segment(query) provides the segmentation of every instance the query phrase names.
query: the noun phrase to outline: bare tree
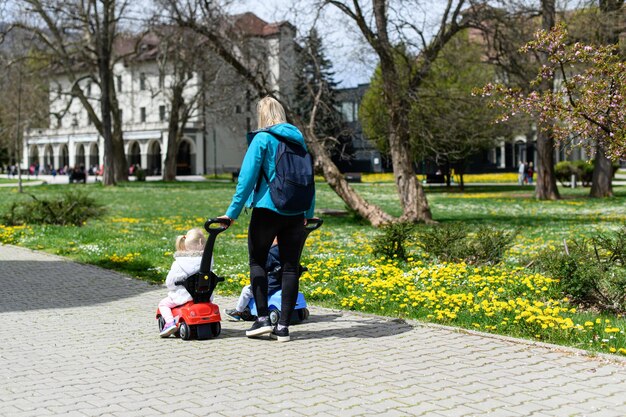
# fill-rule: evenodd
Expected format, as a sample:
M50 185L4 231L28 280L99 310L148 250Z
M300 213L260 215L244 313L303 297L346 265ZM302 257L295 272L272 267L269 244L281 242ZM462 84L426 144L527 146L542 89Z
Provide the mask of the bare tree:
M432 215L423 188L417 179L410 149L409 115L411 97L417 97L416 93L442 49L459 31L470 26L471 10L462 11L473 2L462 0L447 0L441 12L438 26L434 30L434 34L431 39L426 28L416 25L411 10L421 10L420 1L391 2L386 0L372 0L368 2L361 0L323 0L321 4L333 6L346 15L356 26L379 60L383 83L384 101L389 118L388 137L389 150L399 195L403 210L402 220L414 222L432 222ZM402 51L398 45L403 45L407 52L404 61L409 65L409 78L408 83L401 82L401 69L398 60L393 58Z
M104 0L74 0L70 1L50 0L23 0L19 5L23 20L17 22L16 26L26 29L35 34L38 40L44 47L43 52L48 54L56 74L63 74L70 82L70 99L78 99L87 112L88 117L104 140L104 167L103 184L113 185L118 181L125 181L129 178L124 150L121 114L114 84L114 64L125 57L113 49L120 36L119 27L129 3L128 1ZM98 85L101 97L94 103L85 89L89 82ZM99 111L95 108L96 103L100 105ZM134 50L125 52L134 54Z
M167 110L168 126L167 147L163 170L163 181L172 181L176 180L176 164L178 147L182 139L184 130L191 116L198 108L198 104L204 91L200 84L201 78L199 71L200 62L205 55L197 53L202 45L198 36L191 36L183 30L170 26L158 25L153 28L151 33L145 37L144 41L150 40L156 49L156 59L159 71L158 85L152 86L153 96L164 95L169 103Z
M19 166L21 162L19 155L23 146L21 141L24 130L46 127L48 118L48 103L47 86L45 80L41 75L43 67L48 66L46 61L39 59L32 46L32 36L19 30L13 30L7 37L1 45L0 56L0 68L2 68L2 75L0 79L0 89L4 92L0 97L0 163L9 162L12 158Z
M362 217L376 226L392 221L393 217L377 206L368 202L352 188L332 161L323 139L316 137L315 122L322 92L320 88L312 90L312 105L308 120L303 120L290 106L285 97L280 95L272 86L261 58L263 52L256 49L244 35L232 22L232 18L225 13L222 5L207 1L198 2L191 0L161 0L174 22L181 27L187 28L204 37L212 52L240 76L243 81L259 96L271 95L281 101L289 117L303 132L308 146L316 160L316 165L321 166L325 177L329 185L348 206Z

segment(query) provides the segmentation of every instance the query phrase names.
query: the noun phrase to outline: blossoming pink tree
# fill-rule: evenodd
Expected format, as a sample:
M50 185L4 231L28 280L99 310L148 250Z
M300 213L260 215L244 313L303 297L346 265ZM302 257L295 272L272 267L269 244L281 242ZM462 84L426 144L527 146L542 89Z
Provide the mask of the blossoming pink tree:
M571 44L567 43L567 29L560 23L552 31L538 31L535 39L524 46L521 51L528 53L545 53L549 59L541 68L533 84L537 85L547 79L556 79L555 88L551 91L535 91L525 94L518 89L508 88L500 84L488 84L483 90L483 95L495 97L495 103L505 109L499 120L503 122L520 111L537 117L539 129L550 129L558 143L582 146L591 154L605 156L614 161L626 158L626 64L619 55L616 45L595 46L578 42ZM594 184L608 181L608 191L591 191L591 196L600 197L611 195L610 183L612 176L610 164L607 172L594 173Z

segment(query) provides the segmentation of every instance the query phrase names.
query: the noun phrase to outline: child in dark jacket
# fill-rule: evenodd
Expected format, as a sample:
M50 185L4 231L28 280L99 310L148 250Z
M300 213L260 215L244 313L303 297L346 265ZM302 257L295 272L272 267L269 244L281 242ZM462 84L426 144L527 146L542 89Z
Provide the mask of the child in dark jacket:
M267 273L268 281L268 297L272 295L276 292L281 289L282 285L281 280L281 266L277 240L275 238L269 251L265 269ZM250 313L247 307L253 295L250 285L246 285L242 290L235 309L226 309L225 314L231 319L236 321L243 320L253 320L254 318Z

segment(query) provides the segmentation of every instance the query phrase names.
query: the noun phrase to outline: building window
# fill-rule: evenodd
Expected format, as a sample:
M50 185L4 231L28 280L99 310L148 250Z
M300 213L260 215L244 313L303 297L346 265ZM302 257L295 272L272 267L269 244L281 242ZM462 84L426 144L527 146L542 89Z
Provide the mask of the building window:
M164 73L160 73L159 76L159 88L162 89L164 88L165 84L165 75Z
M145 107L141 107L140 110L140 121L142 122L146 122L146 109Z
M117 82L117 90L118 92L122 92L122 77L123 76L120 75L116 76Z
M120 123L124 122L123 121L123 111L121 108L119 111Z
M246 93L246 111L251 111L251 95L250 90L247 90Z
M145 73L140 73L139 81L140 83L140 90L146 90L146 77Z
M72 117L72 127L77 127L78 125L78 118L76 114L73 114Z
M242 113L242 110L240 105L236 105L235 108L235 113L239 114Z
M162 105L160 106L159 107L159 119L161 122L165 121L166 116L165 113L165 107L166 106Z
M347 122L353 122L355 121L355 117L354 110L355 112L355 107L353 102L342 102L341 105L341 109L343 116L344 120Z
M88 125L89 127L92 123L92 121L91 118L89 116L89 112L86 112L87 127Z
M87 96L91 96L92 92L92 85L91 81L89 81L86 86L86 90Z
M62 128L62 119L63 118L59 117L57 119L57 128Z
M249 133L252 129L251 128L251 119L252 118L248 117L246 119L246 129Z

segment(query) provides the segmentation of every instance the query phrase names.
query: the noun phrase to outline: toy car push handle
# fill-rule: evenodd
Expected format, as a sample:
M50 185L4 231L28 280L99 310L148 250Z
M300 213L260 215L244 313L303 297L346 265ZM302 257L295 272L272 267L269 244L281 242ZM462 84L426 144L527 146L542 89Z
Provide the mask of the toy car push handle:
M322 226L323 222L323 220L319 218L310 218L312 219L307 219L307 223L305 226L305 230L308 234L309 233L317 229Z
M211 262L214 245L217 235L227 229L227 228L231 223L230 219L222 218L213 218L207 220L204 225L205 229L209 234L203 253L200 268L200 273L207 274L210 272ZM219 224L220 226L214 227Z
M323 220L318 218L310 218L312 219L307 219L307 223L304 228L304 232L302 238L299 252L301 257L305 244L305 242L311 232L321 227L323 223Z
M213 218L207 220L204 225L205 229L208 233L213 233L218 234L225 230L231 225L231 220L227 218ZM216 224L220 224L222 226L215 227Z

